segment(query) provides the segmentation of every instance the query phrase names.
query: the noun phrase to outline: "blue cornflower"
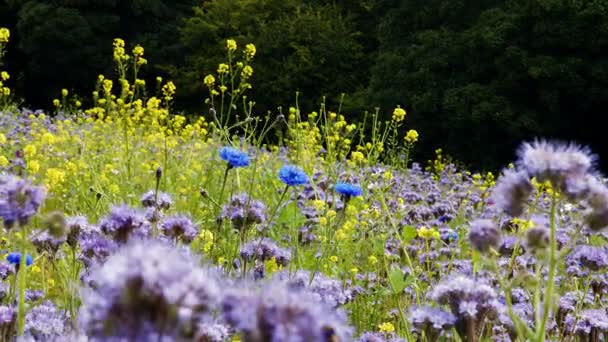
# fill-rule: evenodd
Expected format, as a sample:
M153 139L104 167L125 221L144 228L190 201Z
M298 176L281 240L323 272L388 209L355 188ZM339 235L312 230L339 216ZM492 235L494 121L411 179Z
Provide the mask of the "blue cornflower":
M340 194L347 197L347 198L354 197L362 195L362 190L360 186L352 184L346 183L337 183L335 186L335 190Z
M290 165L285 165L280 168L278 176L286 185L290 186L294 186L307 184L309 180L307 175L303 170L296 166Z
M6 259L9 263L14 264L18 266L21 262L21 253L17 252L12 252L7 255ZM31 255L27 254L26 257L26 266L29 266L33 264L33 259Z
M245 167L249 165L250 161L248 156L246 153L231 147L222 147L219 153L221 158L229 164L229 167Z

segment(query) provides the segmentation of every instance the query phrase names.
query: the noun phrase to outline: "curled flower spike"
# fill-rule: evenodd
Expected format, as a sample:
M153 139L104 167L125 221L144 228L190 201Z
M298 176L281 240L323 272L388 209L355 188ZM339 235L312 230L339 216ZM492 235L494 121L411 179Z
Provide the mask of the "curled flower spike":
M528 175L524 172L510 169L506 169L498 179L493 192L493 199L496 206L498 208L508 215L515 217L523 214L524 210L524 206L529 196L534 191Z
M31 184L28 180L19 178L14 176L8 176L6 177L0 176L0 216L6 229L10 229L16 224L25 225L29 222L30 218L35 215L44 200L46 196L46 192L43 187L35 186Z
M472 247L482 253L488 252L492 248L498 248L501 241L501 234L499 228L493 221L486 219L479 219L471 222L471 226L468 237Z

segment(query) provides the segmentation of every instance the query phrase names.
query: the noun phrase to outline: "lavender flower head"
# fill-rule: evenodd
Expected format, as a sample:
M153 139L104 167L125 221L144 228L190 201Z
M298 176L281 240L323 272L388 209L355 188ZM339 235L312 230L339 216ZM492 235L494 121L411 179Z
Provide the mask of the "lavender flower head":
M166 193L162 192L158 192L158 194L153 190L151 190L142 195L141 200L140 199L142 205L147 208L152 208L157 207L161 210L166 210L170 209L173 204L173 200L172 200L171 196Z
M582 266L592 271L599 271L608 267L608 252L606 248L602 247L597 247L586 245L580 245L575 248L567 257L567 263L573 265L578 266Z
M252 199L246 194L242 194L235 196L233 196L228 205L224 205L218 219L220 222L226 219L229 219L235 229L240 230L246 229L255 224L262 225L266 220L266 206L260 201Z
M25 318L25 333L26 339L30 339L34 341L51 341L65 333L67 319L66 314L57 309L57 307L50 301L45 301L39 305L35 306L27 314Z
M328 342L332 341L343 342L352 341L352 330L347 324L346 315L341 311L334 310L322 304L307 292L290 289L281 282L271 282L258 291L245 288L230 291L224 297L222 303L222 311L223 317L237 332L241 333L243 342L282 342L311 341Z
M294 275L287 271L278 272L273 275L273 280L284 281L289 288L300 290L305 289L315 296L321 302L331 307L336 307L341 306L353 300L354 296L353 291L349 288L340 280L329 278L321 273L314 273L304 270L297 270Z
M488 252L492 248L497 249L501 241L501 234L499 228L492 220L486 219L478 219L471 222L471 226L468 237L472 247L477 250L483 253Z
M206 320L217 303L219 291L218 279L211 271L201 268L193 257L184 251L157 241L138 241L127 245L107 259L105 263L92 271L90 279L94 287L83 289L82 304L79 318L82 329L91 336L104 340L110 338L144 339L160 332L177 340L192 338L194 333L192 327Z
M428 297L440 304L449 306L452 313L457 319L456 324L456 328L461 336L467 336L467 339L476 340L485 319L494 319L498 317L502 307L498 300L497 294L492 287L477 280L461 275L457 275L442 281L434 286Z
M12 228L15 224L26 225L29 221L31 217L35 215L46 196L46 190L42 187L32 185L29 180L23 179L13 176L4 176L0 175L0 216L6 229Z
M80 247L80 253L79 258L87 268L88 268L97 263L103 263L110 254L117 248L117 244L113 241L107 238L98 232L94 231L86 234L81 235L78 243Z
M290 165L284 165L279 171L279 177L282 182L289 186L295 186L307 184L309 180L307 175L303 170L296 166Z
M241 246L240 251L240 255L245 261L250 262L254 260L265 261L270 260L274 258L277 264L281 266L287 266L289 263L291 258L291 254L289 250L278 246L274 241L268 238L260 238L248 242Z
M77 246L79 238L84 234L87 234L93 231L94 229L89 223L86 217L82 216L72 216L66 218L67 236L67 242L70 247L74 248Z
M184 241L182 242L188 243L192 242L196 236L198 232L197 228L190 218L185 216L176 215L169 217L165 218L160 224L160 228L165 235L174 239Z
M433 341L444 331L450 330L456 324L456 316L439 308L424 306L422 307L415 307L410 310L409 317L408 319L410 323L418 333L424 332L428 340Z
M530 181L528 174L524 172L511 169L506 169L498 179L493 190L492 198L497 208L501 210L508 215L515 217L523 214L525 205L528 198L533 191L533 187Z
M568 178L581 178L590 173L594 166L596 157L590 153L588 149L572 144L566 144L543 141L536 141L531 143L524 143L520 148L518 152L518 166L526 171L530 176L535 177L541 182L550 181L555 188L562 190L566 190L567 182Z
M606 332L608 332L608 316L605 309L587 309L581 311L577 318L572 314L568 315L565 320L565 324L569 332L573 332L580 337L591 337L595 336L597 338L591 339L580 339L582 340L597 341L604 340L599 338L600 333L604 333L604 339L606 336Z
M102 232L111 236L116 242L125 243L132 238L140 238L147 237L151 228L150 223L145 218L144 213L134 209L126 205L122 205L113 207L108 215L100 220L99 225Z

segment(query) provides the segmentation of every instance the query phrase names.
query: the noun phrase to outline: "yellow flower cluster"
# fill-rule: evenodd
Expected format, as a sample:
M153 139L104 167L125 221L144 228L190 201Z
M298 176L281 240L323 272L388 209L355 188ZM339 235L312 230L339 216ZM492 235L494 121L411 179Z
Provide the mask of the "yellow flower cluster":
M248 60L252 60L256 53L256 49L255 45L250 43L251 44L247 44L244 51L245 57Z
M4 27L3 27L1 28L0 29L0 44L7 44L10 38L10 30Z
M226 42L226 47L229 52L233 52L236 51L237 47L237 45L236 41L232 39L228 39Z
M380 332L385 333L393 333L395 332L395 328L393 324L389 322L384 322L378 326Z
M440 234L437 229L433 228L428 228L424 226L418 229L418 236L421 238L425 240L440 239Z
M398 107L394 109L393 113L392 118L393 121L399 123L397 122L401 122L405 119L406 113L406 111L402 108L398 106Z
M417 131L412 129L408 131L405 136L404 139L408 144L412 144L418 141L419 135Z
M10 75L5 71L0 71L0 105L5 105L9 103L8 99L11 94L10 88L5 86L3 83L10 79ZM0 30L0 65L2 65L2 59L4 55L4 47L8 42L10 38L10 30L6 28L2 27Z

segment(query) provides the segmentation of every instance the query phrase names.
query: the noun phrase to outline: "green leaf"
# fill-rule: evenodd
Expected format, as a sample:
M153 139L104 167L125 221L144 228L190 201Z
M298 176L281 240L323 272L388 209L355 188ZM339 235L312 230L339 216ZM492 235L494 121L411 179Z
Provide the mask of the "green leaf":
M407 284L402 270L396 267L393 267L390 272L389 277L389 281L394 294L400 293L406 288Z
M404 243L407 243L416 238L418 233L417 232L416 228L413 226L405 226L403 230L402 237Z

